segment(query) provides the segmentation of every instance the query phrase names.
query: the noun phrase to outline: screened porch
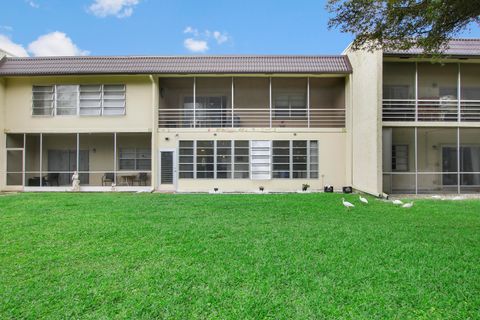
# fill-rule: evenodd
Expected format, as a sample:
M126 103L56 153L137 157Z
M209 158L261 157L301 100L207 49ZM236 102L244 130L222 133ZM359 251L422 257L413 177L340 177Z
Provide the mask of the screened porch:
M345 77L172 77L159 79L160 90L159 113L158 124L160 128L277 128L345 128Z
M428 127L395 127L383 129L383 188L385 193L427 194L448 193L480 193L480 128L450 128Z
M70 133L66 134L34 133L26 134L7 134L7 167L6 180L7 186L19 186L36 189L41 188L46 190L59 189L64 190L72 187L72 177L75 171L79 173L80 189L84 191L106 189L104 190L139 188L151 188L151 133Z

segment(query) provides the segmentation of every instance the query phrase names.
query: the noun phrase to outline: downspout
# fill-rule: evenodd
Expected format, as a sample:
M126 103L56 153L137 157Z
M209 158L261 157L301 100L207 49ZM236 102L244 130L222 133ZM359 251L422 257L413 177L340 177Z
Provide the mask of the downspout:
M157 155L158 145L157 147L158 133L157 127L158 125L158 108L157 104L158 96L157 98L158 91L156 87L156 82L154 76L150 74L149 77L152 87L152 121L151 144L151 159L152 157L151 166L151 190L154 191L157 185L157 171L158 163Z

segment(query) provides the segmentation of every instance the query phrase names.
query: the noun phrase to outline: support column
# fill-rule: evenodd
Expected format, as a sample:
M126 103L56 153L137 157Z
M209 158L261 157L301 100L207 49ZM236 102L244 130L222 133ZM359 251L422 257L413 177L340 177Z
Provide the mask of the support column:
M39 169L40 183L40 187L43 187L43 133L40 133L40 139L39 154L40 152L39 161Z
M457 81L457 122L461 122L461 68L460 63L458 63L457 66L458 66Z
M460 182L461 177L460 172L461 167L460 164L460 127L457 127L457 193L460 194L461 192L461 186L460 188L461 180Z
M419 121L418 120L418 62L415 62L415 122Z
M307 109L307 127L310 128L310 77L307 77L307 105L306 103Z
M234 103L235 99L234 90L234 77L232 77L231 88L231 126L233 129L234 125Z
M26 165L25 167L26 157L26 134L23 134L23 142L22 163L22 186L25 187L25 178L26 172L25 174Z
M117 134L118 133L114 132L114 168L114 183L116 186L117 182L117 148Z
M272 128L272 79L273 78L269 77L269 127Z
M415 152L415 194L418 194L418 127L415 127L414 131L414 135L415 145L414 144Z
M80 147L79 143L80 143L79 137L80 139L79 133L76 133L76 170L78 174L80 170L79 167L79 161Z
M196 128L196 77L194 77L193 80L193 118L194 128Z

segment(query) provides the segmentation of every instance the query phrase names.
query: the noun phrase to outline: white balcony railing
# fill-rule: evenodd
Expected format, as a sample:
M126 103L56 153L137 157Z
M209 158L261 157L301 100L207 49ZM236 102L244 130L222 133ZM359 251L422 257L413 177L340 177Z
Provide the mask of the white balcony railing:
M291 128L295 127L312 128L341 128L345 127L345 108L315 109L292 109L246 108L226 109L202 109L167 108L163 109L159 109L159 128L235 128L244 127L261 128L284 127Z
M465 122L480 121L480 100L424 100L404 99L384 99L382 112L383 114L383 121L429 121L452 122Z

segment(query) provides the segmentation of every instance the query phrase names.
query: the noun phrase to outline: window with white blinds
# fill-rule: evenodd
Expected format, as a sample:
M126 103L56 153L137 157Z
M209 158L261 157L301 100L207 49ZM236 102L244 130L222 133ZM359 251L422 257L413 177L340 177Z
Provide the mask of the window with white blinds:
M124 115L126 108L126 86L122 84L109 85L105 84L90 84L88 85L63 85L33 86L32 91L32 114L36 116L72 115L93 116L101 116Z
M251 155L250 154L251 166L251 178L254 180L262 180L271 179L271 141L265 140L252 140L250 149Z
M119 148L119 170L151 171L151 149L145 148Z
M54 114L55 89L55 86L33 86L32 91L32 114L42 116L53 116Z
M179 142L179 178L188 179L245 179L260 180L289 178L294 179L318 179L318 141L312 140L232 140L191 140Z

